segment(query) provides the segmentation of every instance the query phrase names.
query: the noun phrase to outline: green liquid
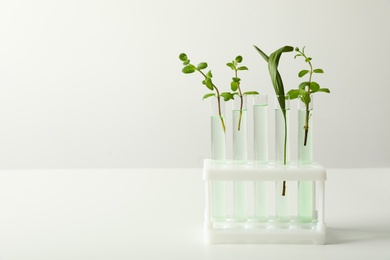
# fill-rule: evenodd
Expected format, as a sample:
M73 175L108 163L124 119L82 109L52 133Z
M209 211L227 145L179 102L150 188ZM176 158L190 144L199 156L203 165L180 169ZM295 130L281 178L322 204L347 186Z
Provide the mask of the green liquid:
M211 116L211 149L212 159L216 161L225 161L226 157L226 135L224 131L222 126L221 119L219 116Z
M282 110L276 108L275 113L275 159L278 164L284 164L285 144L285 122ZM289 115L290 111L286 110L287 135L286 150L286 162L287 164L290 160L290 137L289 132L290 127L289 122Z
M247 219L248 212L247 205L247 182L245 181L235 181L233 184L233 190L234 196L233 200L234 212L234 219L237 221L246 221Z
M241 162L247 161L247 110L233 110L233 159L236 161L243 161ZM239 124L240 112L242 112L241 116L240 129L238 129Z
M269 220L268 219L268 191L267 182L265 181L259 181L255 182L255 198L254 203L255 203L254 207L255 215L256 220L261 222Z
M239 162L247 162L247 110L233 110L233 157L234 161ZM247 182L243 181L233 181L233 193L234 219L237 221L247 221ZM241 115L241 122L240 119L240 113ZM238 129L239 125L241 127Z
M215 221L225 221L226 219L226 203L227 205L226 196L226 182L224 181L212 181L212 219Z
M309 123L309 127L307 137L306 145L304 145L305 131L304 127L306 120L306 110L298 110L298 161L300 165L311 164L313 161L312 134L312 111L310 111ZM299 181L298 186L298 217L299 221L305 223L312 222L313 217L314 197L314 181Z
M304 145L305 131L304 127L306 119L306 110L298 110L298 160L300 164L310 164L313 162L312 133L312 119L313 121L312 115L312 111L310 111L309 123L309 127L308 132L306 145Z
M280 222L287 222L290 220L289 205L289 190L287 187L285 196L282 196L283 182L284 181L277 181L276 184L276 212L277 220Z
M226 158L226 135L224 131L222 125L220 116L211 116L211 151L213 160L223 162ZM226 181L212 181L212 217L214 221L226 221Z
M268 114L267 116L268 106L266 105L253 105L254 111L254 158L257 162L264 163L268 161Z
M313 194L313 190L314 182L312 181L299 181L298 192L298 217L299 221L304 223L311 222L312 222L313 216L313 199L314 195Z

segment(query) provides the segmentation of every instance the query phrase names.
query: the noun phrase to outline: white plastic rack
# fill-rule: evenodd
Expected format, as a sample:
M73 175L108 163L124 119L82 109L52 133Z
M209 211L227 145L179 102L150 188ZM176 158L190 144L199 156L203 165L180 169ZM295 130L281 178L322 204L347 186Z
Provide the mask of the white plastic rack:
M325 244L326 234L326 226L324 218L325 208L324 203L325 191L326 169L318 163L313 163L309 165L299 165L293 162L286 165L278 165L272 162L265 164L257 164L251 160L245 163L236 163L232 161L218 162L207 159L204 161L203 176L205 183L205 241L210 244L267 243L302 243ZM309 222L300 222L298 215L297 202L298 181L313 181L313 219ZM228 186L237 181L244 181L247 185L247 197L248 213L245 219L236 220L230 211L234 211L231 198L233 192ZM259 181L267 183L267 197L269 213L265 219L259 219L255 217L253 203L255 199L254 184ZM212 214L213 206L213 187L212 182L222 181L226 186L226 201L222 202L226 204L227 212L226 217L215 219ZM276 203L276 198L281 191L277 189L275 183L286 180L289 199L289 217L281 222L275 213Z

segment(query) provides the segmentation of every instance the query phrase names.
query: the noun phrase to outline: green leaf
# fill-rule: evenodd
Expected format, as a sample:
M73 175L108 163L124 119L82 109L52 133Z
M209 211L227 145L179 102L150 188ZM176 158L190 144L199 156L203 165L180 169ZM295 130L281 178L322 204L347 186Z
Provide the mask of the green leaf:
M237 63L241 63L243 59L242 56L237 56L235 59L235 60Z
M301 101L307 105L309 104L311 100L310 95L306 92L302 95L300 95L300 97Z
M323 70L318 68L319 69L314 69L313 72L316 73L324 73L324 71Z
M295 60L296 57L303 56L300 54L296 54L294 57Z
M306 86L309 86L309 82L307 81L303 82L297 87L300 89L305 89Z
M278 70L277 70L280 58L283 52L290 52L294 50L295 49L291 46L285 46L281 48L272 53L269 57L268 62L268 66L269 72L273 86L274 86L275 93L277 96L280 107L283 112L284 117L285 115L285 95L283 83L281 76Z
M188 74L192 73L196 71L196 67L194 65L190 64L188 65L186 65L182 70L183 73Z
M245 66L240 66L242 67L238 67L237 70L247 70L249 69Z
M309 62L313 59L311 57L307 57L305 60L307 62Z
M225 64L233 70L236 70L236 68L233 63L229 62L230 63Z
M208 78L212 78L213 76L211 71L212 70L208 71L206 75Z
M187 55L185 53L181 53L179 56L179 59L182 61L187 61L188 59Z
M315 82L311 82L310 85L310 89L312 92L316 92L320 89L320 85L319 84Z
M241 79L237 77L233 77L232 80L235 82L239 82Z
M279 49L272 53L269 57L261 50L256 46L254 46L255 48L263 58L268 64L268 68L272 83L276 94L278 98L278 101L284 117L286 116L285 111L285 96L283 82L280 74L278 70L277 69L279 62L281 56L283 52L290 52L294 50L295 49L291 46L285 46Z
M232 99L234 99L234 95L233 94L228 92L223 92L225 93L221 93L220 96L222 96L224 99L224 101L228 101Z
M231 86L231 90L234 91L236 91L238 88L238 83L234 81L232 81L230 85Z
M330 93L330 90L327 88L321 88L317 90L317 92L321 92Z
M259 53L268 64L269 57L261 50L256 46L254 44L254 47Z
M309 70L302 70L298 73L298 77L302 77L308 73L309 73Z
M205 82L206 87L210 89L211 90L215 89L214 88L211 78L207 78L206 77Z
M184 61L183 64L184 66L190 64L190 61L188 60Z
M206 62L202 62L197 65L197 69L200 70L207 68L207 66L208 66Z
M289 91L288 90L287 96L288 94L291 100L298 98L298 97L300 93L299 89L293 89Z
M249 92L244 92L243 95L256 95L260 94L256 91L247 91Z
M216 93L210 93L205 95L204 95L202 99L203 100L216 95L214 94Z

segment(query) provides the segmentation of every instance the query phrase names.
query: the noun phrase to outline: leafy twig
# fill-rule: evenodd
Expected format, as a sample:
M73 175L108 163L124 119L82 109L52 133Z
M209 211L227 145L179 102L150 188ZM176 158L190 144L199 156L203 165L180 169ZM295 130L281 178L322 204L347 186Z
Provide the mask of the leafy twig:
M298 73L298 77L302 77L309 73L309 80L301 83L298 87L298 89L293 89L288 92L291 99L295 99L299 97L305 105L306 113L304 129L305 130L304 141L304 146L306 146L307 142L309 127L310 110L311 94L318 92L330 93L330 90L326 88L321 88L317 82L312 81L313 74L318 73L325 73L321 68L314 69L311 62L312 58L307 56L305 53L305 47L302 48L302 52L297 46L294 50L298 53L293 58L300 57L300 56L304 58L306 63L309 65L309 70L302 70Z
M255 95L259 93L255 91L251 91L243 93L240 86L241 80L238 76L238 71L248 70L249 69L245 66L239 66L239 63L241 63L243 59L242 56L237 56L233 61L226 64L229 67L234 71L234 76L230 85L233 92L232 94L234 95L238 95L240 99L240 113L238 125L238 131L240 131L241 125L242 116L243 104L243 96L246 95Z
M216 96L218 104L218 112L221 122L223 130L226 134L226 128L221 109L221 103L220 98L223 97L225 101L232 99L233 99L233 94L229 93L230 92L220 93L219 89L215 86L212 80L213 75L212 74L210 69L207 73L206 73L202 71L208 67L208 65L205 61L200 63L196 66L190 63L190 61L185 53L181 53L178 58L183 62L184 68L183 66L182 72L186 74L190 74L195 72L197 71L201 73L204 78L202 82L202 84L212 91L213 91L214 89L215 93L211 93L204 95L203 99L210 98L208 97Z

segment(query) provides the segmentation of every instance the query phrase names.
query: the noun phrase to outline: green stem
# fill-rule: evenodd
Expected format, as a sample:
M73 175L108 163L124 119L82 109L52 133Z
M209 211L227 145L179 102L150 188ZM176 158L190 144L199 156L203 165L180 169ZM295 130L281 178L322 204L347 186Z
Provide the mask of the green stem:
M219 115L223 129L224 133L226 133L226 128L222 114L221 107L220 94L218 89L214 86L215 89L217 93L218 110Z
M307 142L309 127L309 118L310 116L309 105L311 101L309 103L305 103L306 111L306 115L304 129L304 146L306 146ZM310 84L312 80L313 71L313 67L310 61L310 60L306 63L308 63L310 67L308 89L307 92L310 97ZM305 52L300 52L305 59L306 61L307 57L304 53Z
M223 129L224 133L226 133L226 128L222 114L221 107L220 97L220 93L217 87L213 84L211 85L213 85L213 89L215 89L217 96L218 107L218 111L221 122ZM201 70L198 70L206 79L207 77Z
M238 131L240 131L241 125L242 116L243 102L243 97L242 92L240 88L240 82L238 82L238 88L240 100L240 113L238 125ZM237 70L235 70L235 75L236 79L238 77L237 72Z
M308 107L307 105L306 112L306 117L304 129L305 133L304 138L304 146L306 146L307 142L308 135L309 125L309 120L310 112Z
M240 89L240 94L241 94L240 97L241 104L240 105L240 113L238 125L238 131L240 131L241 125L242 116L243 102L243 97L241 93L241 91Z
M284 123L285 127L284 129L285 133L284 142L284 165L288 164L287 163L287 127L286 110L284 109L282 110L284 118ZM285 196L286 190L286 181L283 181L282 197L283 196Z

